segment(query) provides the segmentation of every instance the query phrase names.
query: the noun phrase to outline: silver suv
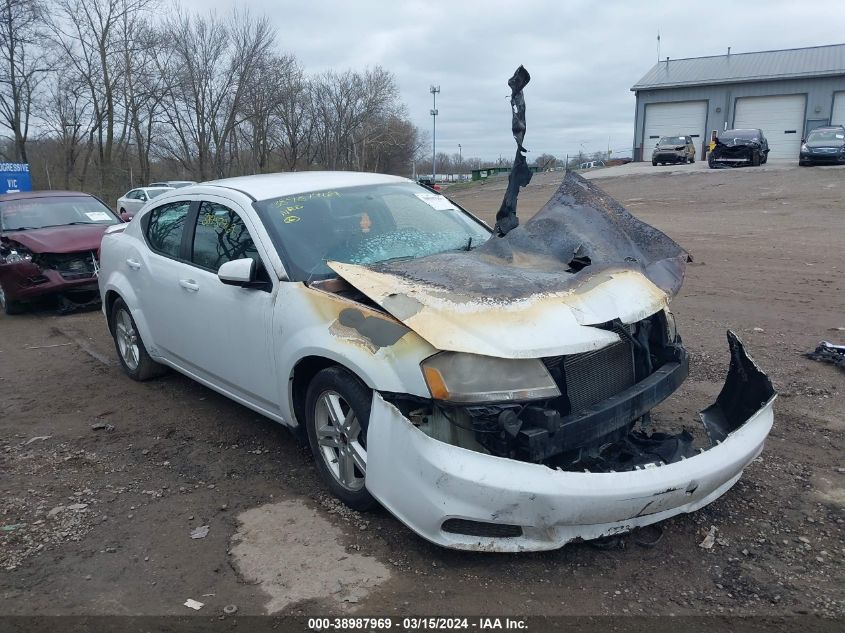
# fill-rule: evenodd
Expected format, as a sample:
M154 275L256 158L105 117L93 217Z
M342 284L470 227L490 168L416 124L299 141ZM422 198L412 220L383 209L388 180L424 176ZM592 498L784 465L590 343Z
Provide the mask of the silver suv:
M695 163L695 148L691 136L665 136L660 138L652 153L652 165L671 163Z

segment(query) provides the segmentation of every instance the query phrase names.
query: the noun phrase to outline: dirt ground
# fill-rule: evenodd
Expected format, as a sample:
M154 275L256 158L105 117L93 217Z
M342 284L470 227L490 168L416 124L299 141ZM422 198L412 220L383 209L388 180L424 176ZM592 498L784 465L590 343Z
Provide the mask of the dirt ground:
M734 328L779 390L774 428L763 453L728 494L710 506L599 548L585 542L547 553L499 555L453 552L425 543L382 509L365 515L347 510L325 493L306 450L284 429L178 374L140 385L123 376L100 312L58 316L46 309L0 321L0 614L189 614L188 597L205 604L197 614L219 615L227 605L237 605L238 614L612 614L845 614L845 372L801 357L822 339L845 342L845 257L845 169L767 167L732 170L646 169L616 177L606 169L597 182L638 216L668 233L694 255L684 287L672 306L692 358L691 379L655 416L670 425L695 425L695 413L717 394L728 360L725 328ZM489 220L498 208L506 183L502 180L455 190L448 195ZM520 197L519 214L525 220L550 197L562 173L539 174ZM711 525L717 528L713 549L698 547ZM205 538L191 538L191 531L209 526ZM653 548L639 544L659 536Z

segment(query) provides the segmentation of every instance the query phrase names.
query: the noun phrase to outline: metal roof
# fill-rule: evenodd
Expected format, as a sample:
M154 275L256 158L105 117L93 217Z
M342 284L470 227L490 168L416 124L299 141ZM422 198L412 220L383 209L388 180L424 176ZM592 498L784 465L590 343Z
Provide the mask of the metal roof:
M828 76L845 75L845 43L815 47L731 54L705 57L663 60L657 63L632 87L631 91L701 85Z

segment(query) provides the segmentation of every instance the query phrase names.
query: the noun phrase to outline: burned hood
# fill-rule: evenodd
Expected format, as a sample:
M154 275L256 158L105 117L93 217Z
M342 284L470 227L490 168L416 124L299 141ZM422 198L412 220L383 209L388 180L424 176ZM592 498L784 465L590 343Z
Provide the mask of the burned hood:
M96 224L89 225L71 225L51 227L21 231L7 231L2 238L18 243L34 253L66 253L95 250L99 249L103 234L108 225Z
M438 349L510 358L528 358L575 353L598 349L618 340L616 333L594 327L618 319L625 323L635 322L662 309L682 284L688 254L665 234L635 218L599 187L569 171L554 196L532 219L501 237L494 236L475 250L443 253L417 259L364 266L337 262L327 263L335 272Z

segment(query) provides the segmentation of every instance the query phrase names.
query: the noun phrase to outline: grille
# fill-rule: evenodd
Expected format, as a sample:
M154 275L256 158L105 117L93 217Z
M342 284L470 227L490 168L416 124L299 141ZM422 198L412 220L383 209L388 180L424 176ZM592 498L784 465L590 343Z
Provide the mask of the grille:
M46 254L41 256L38 263L42 268L55 269L64 279L71 280L90 278L94 277L97 271L97 266L95 257L92 251L82 252L63 254Z
M522 536L522 528L516 525L489 523L454 518L445 520L441 527L443 531L451 533L473 536L506 538L507 537L517 537Z
M565 379L565 390L571 406L571 413L576 413L609 398L634 385L636 380L632 345L620 331L621 340L599 350L565 356L543 359L548 368L563 364Z

